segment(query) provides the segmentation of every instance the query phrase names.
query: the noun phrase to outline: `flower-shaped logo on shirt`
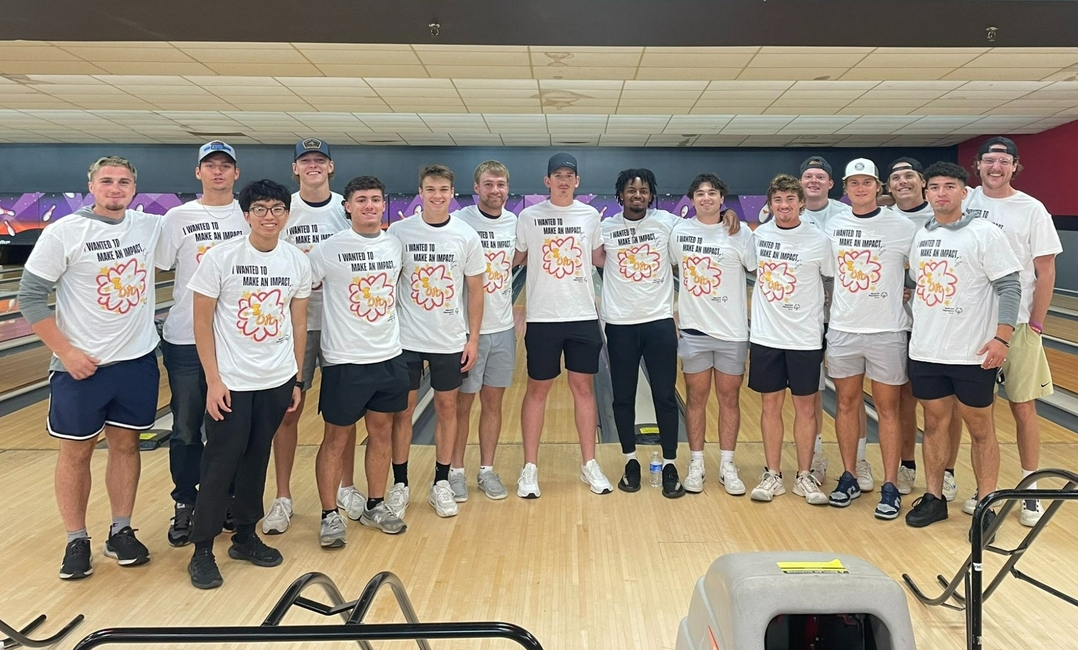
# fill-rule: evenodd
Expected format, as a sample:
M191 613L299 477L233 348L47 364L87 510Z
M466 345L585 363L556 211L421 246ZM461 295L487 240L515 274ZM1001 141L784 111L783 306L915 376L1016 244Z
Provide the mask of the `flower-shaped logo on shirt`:
M758 270L758 285L768 302L785 301L796 289L797 279L791 272L787 262L760 262Z
M583 257L581 249L572 235L557 239L548 239L542 247L543 265L544 271L558 279L576 274L583 264Z
M685 256L682 263L682 285L691 295L699 297L714 292L721 285L721 269L713 264L712 258L705 256Z
M882 265L872 257L870 250L862 250L858 251L844 251L838 257L838 275L840 284L852 293L865 290L879 282L881 276L880 272Z
M486 252L486 266L484 282L485 293L492 294L505 287L510 275L511 267L511 261L506 251Z
M112 267L102 267L96 279L97 283L98 303L106 310L120 314L126 314L142 302L146 289L147 272L144 268L140 267L136 259L132 259L125 263L119 263Z
M622 276L632 281L641 281L653 277L660 267L660 258L659 253L653 250L649 244L645 243L618 252L617 259L619 270Z
M419 267L413 272L411 280L411 296L414 302L424 309L429 311L446 306L456 293L452 277L444 263L431 266Z
M921 261L918 271L916 295L923 300L928 307L933 307L940 304L949 302L957 292L958 278L950 271L947 259L934 262L928 261Z
M262 292L250 292L243 294L238 304L237 326L241 333L257 342L261 342L279 336L284 320L283 308L284 302L280 288Z
M374 276L364 277L355 277L349 287L349 309L358 316L372 323L385 316L395 303L394 287L389 281L387 273L380 273Z

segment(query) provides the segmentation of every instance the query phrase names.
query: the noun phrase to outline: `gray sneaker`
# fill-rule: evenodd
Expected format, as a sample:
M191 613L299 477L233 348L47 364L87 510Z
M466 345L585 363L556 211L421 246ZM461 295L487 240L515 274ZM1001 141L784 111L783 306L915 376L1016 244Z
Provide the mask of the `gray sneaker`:
M448 480L453 496L453 500L457 503L465 503L468 499L468 491L466 479L466 475L463 469L459 470L450 469Z
M365 509L358 520L361 525L379 529L386 534L398 534L406 531L407 527L405 523L391 511L384 501L377 505L372 509Z
M477 480L479 487L483 491L487 498L494 500L501 500L506 498L508 493L499 476L493 470L479 471Z
M322 519L320 528L319 543L322 548L340 548L344 546L346 542L346 526L343 517L337 512L333 512Z

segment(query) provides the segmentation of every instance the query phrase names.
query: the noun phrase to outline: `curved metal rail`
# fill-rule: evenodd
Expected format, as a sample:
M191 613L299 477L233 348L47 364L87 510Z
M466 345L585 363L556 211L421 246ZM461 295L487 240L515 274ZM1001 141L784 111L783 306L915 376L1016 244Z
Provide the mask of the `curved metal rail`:
M0 619L0 633L7 635L0 646L5 650L21 647L32 648L42 648L51 646L59 642L84 620L84 615L78 615L54 635L43 639L33 639L27 636L47 620L47 616L42 614L18 631Z

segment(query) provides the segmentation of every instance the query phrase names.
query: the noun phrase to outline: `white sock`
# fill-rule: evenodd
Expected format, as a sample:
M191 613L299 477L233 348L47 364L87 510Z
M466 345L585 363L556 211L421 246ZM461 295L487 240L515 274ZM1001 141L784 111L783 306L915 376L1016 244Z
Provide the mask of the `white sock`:
M865 461L867 438L862 438L858 440L857 459L859 461Z
M450 467L449 471L451 475L452 474L458 474L462 475L465 474L465 470L462 466L461 468Z
M704 454L703 449L699 451L690 451L690 458L691 462L695 462L704 463Z
M1022 478L1024 479L1033 473L1039 470L1028 470L1022 469ZM1032 482L1034 483L1029 484L1026 489L1038 489L1037 482Z
M720 462L722 466L728 463L733 464L734 456L734 451L720 450Z
M816 436L814 446L814 454L820 454L822 451L822 434Z
M634 451L626 454L624 454L626 458L626 462L630 461L631 460L638 460L637 453L638 452Z
M664 459L663 462L663 467L665 467L669 465L674 465L675 461L674 459Z
M491 466L481 465L479 468L479 472L482 473L489 472L493 472L493 466Z

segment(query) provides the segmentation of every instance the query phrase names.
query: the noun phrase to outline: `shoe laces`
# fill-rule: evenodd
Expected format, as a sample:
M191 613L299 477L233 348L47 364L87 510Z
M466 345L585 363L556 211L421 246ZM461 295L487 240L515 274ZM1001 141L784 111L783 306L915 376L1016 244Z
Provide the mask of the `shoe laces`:
M437 481L432 487L432 492L436 501L442 504L454 503L452 490L448 485L444 485Z
M325 517L322 521L322 525L334 532L345 529L344 520L338 512L333 512Z
M688 467L686 480L700 480L704 474L704 468L703 463L690 462ZM724 476L729 476L728 472L723 472ZM736 467L733 472L736 476Z
M1031 499L1023 500L1023 510L1034 512L1040 512L1041 508L1039 501Z
M71 541L68 545L69 554L77 558L85 556L88 557L91 555L91 546L89 537L82 537Z
M520 481L527 484L534 484L537 480L537 466L528 463L523 469L521 474Z
M275 499L271 506L269 517L279 517L288 518L288 513L284 502L279 499Z
M596 461L592 460L587 463L583 466L589 481L594 482L599 482L605 480L605 476L602 471L600 466Z
M802 490L814 492L819 491L820 482L818 478L809 471L798 476L798 482L803 484Z
M183 507L176 507L173 522L174 527L180 529L190 527L192 517L193 509L192 507L184 505Z

